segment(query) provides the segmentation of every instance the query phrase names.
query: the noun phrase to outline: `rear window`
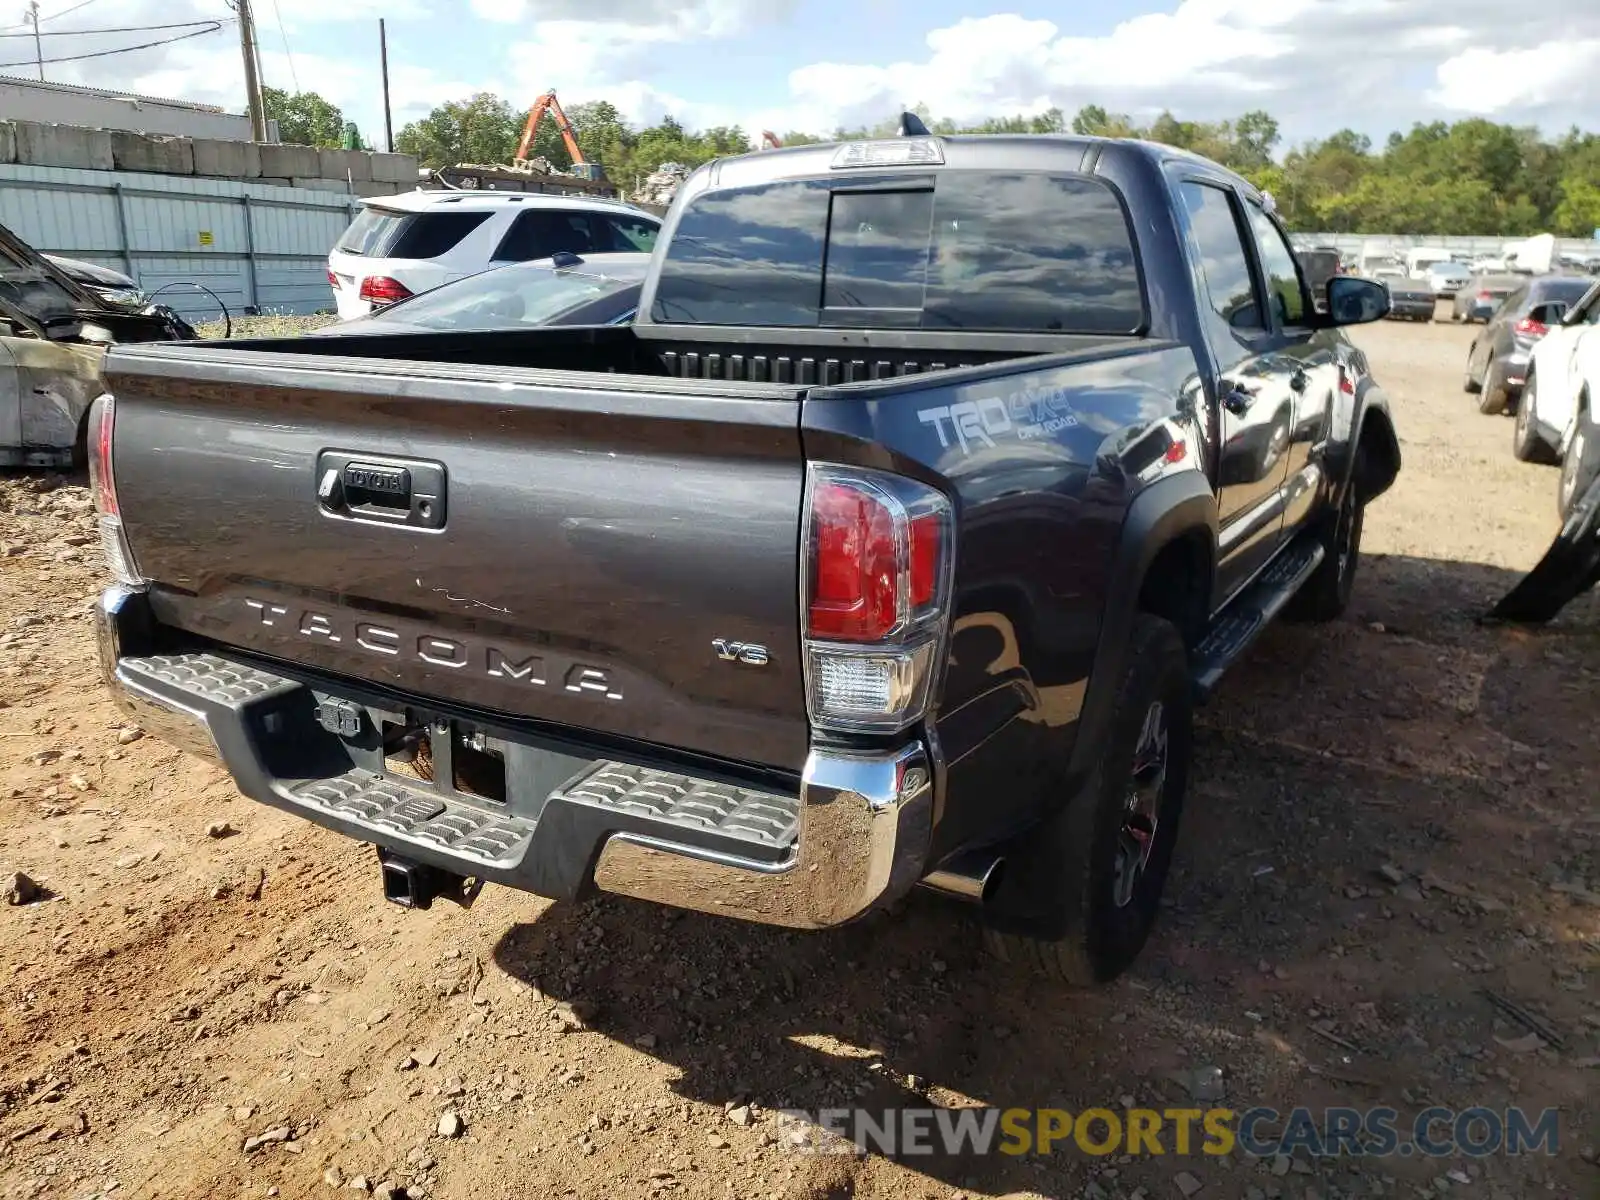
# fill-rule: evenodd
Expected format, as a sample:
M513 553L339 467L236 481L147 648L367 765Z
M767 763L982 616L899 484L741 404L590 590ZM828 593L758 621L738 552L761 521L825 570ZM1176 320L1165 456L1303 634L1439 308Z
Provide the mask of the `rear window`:
M1135 333L1145 324L1137 260L1126 216L1116 194L1101 181L1079 176L947 172L937 177L783 182L706 194L687 207L668 246L651 315L659 322L719 325L890 327L1024 332Z
M1330 277L1338 272L1340 261L1338 253L1325 251L1299 251L1297 257L1303 271L1309 279L1314 280Z
M1574 304L1585 296L1592 285L1592 281L1585 279L1573 279L1571 280L1553 280L1546 283L1543 288L1537 289L1533 299L1539 303L1555 301Z
M431 259L448 252L491 216L488 211L460 211L405 213L369 206L358 215L338 241L337 250L363 256L414 259Z

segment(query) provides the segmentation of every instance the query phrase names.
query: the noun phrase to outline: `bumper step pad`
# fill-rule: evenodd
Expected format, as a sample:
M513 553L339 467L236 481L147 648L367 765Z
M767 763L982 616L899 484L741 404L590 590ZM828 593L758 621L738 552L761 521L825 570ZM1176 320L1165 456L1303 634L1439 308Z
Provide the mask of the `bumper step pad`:
M627 813L638 814L695 829L712 830L763 849L787 848L798 829L798 798L780 796L621 763L604 762L557 794L568 800Z
M506 817L452 802L426 789L409 787L359 769L343 776L303 784L289 790L292 797L308 807L320 808L370 827L431 843L458 856L491 866L510 867L520 860L532 835L535 822Z

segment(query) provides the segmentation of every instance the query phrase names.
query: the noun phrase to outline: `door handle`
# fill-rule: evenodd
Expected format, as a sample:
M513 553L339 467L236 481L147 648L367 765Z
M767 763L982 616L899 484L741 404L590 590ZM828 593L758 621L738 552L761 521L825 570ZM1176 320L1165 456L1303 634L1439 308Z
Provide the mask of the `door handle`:
M319 455L315 487L318 504L326 515L342 519L434 529L443 528L445 520L445 472L442 464L425 460L359 456L327 450Z
M1255 401L1255 388L1239 383L1232 383L1221 397L1220 403L1230 413L1241 416L1247 413Z

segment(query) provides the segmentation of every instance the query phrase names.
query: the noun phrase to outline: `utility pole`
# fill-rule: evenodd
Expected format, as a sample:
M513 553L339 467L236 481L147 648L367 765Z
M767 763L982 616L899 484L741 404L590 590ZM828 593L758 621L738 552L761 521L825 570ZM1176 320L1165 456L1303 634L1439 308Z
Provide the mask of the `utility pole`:
M394 149L392 127L385 19L379 18L381 68L385 130L385 151L392 154Z
M36 50L36 61L39 79L44 82L45 78L43 70L42 49L39 28L39 7L38 0L30 0L29 15L33 30Z
M267 142L266 117L260 83L255 43L255 30L249 0L237 0L236 9L238 16L247 95L247 101L253 140L259 143Z

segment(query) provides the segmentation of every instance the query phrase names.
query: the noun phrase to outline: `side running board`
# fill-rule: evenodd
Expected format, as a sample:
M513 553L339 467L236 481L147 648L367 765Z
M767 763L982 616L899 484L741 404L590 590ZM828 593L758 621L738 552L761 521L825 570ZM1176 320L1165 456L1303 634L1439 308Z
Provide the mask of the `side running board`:
M1307 538L1290 546L1216 617L1191 657L1191 671L1197 703L1206 702L1226 671L1244 652L1271 622L1323 561L1326 552L1320 542Z

